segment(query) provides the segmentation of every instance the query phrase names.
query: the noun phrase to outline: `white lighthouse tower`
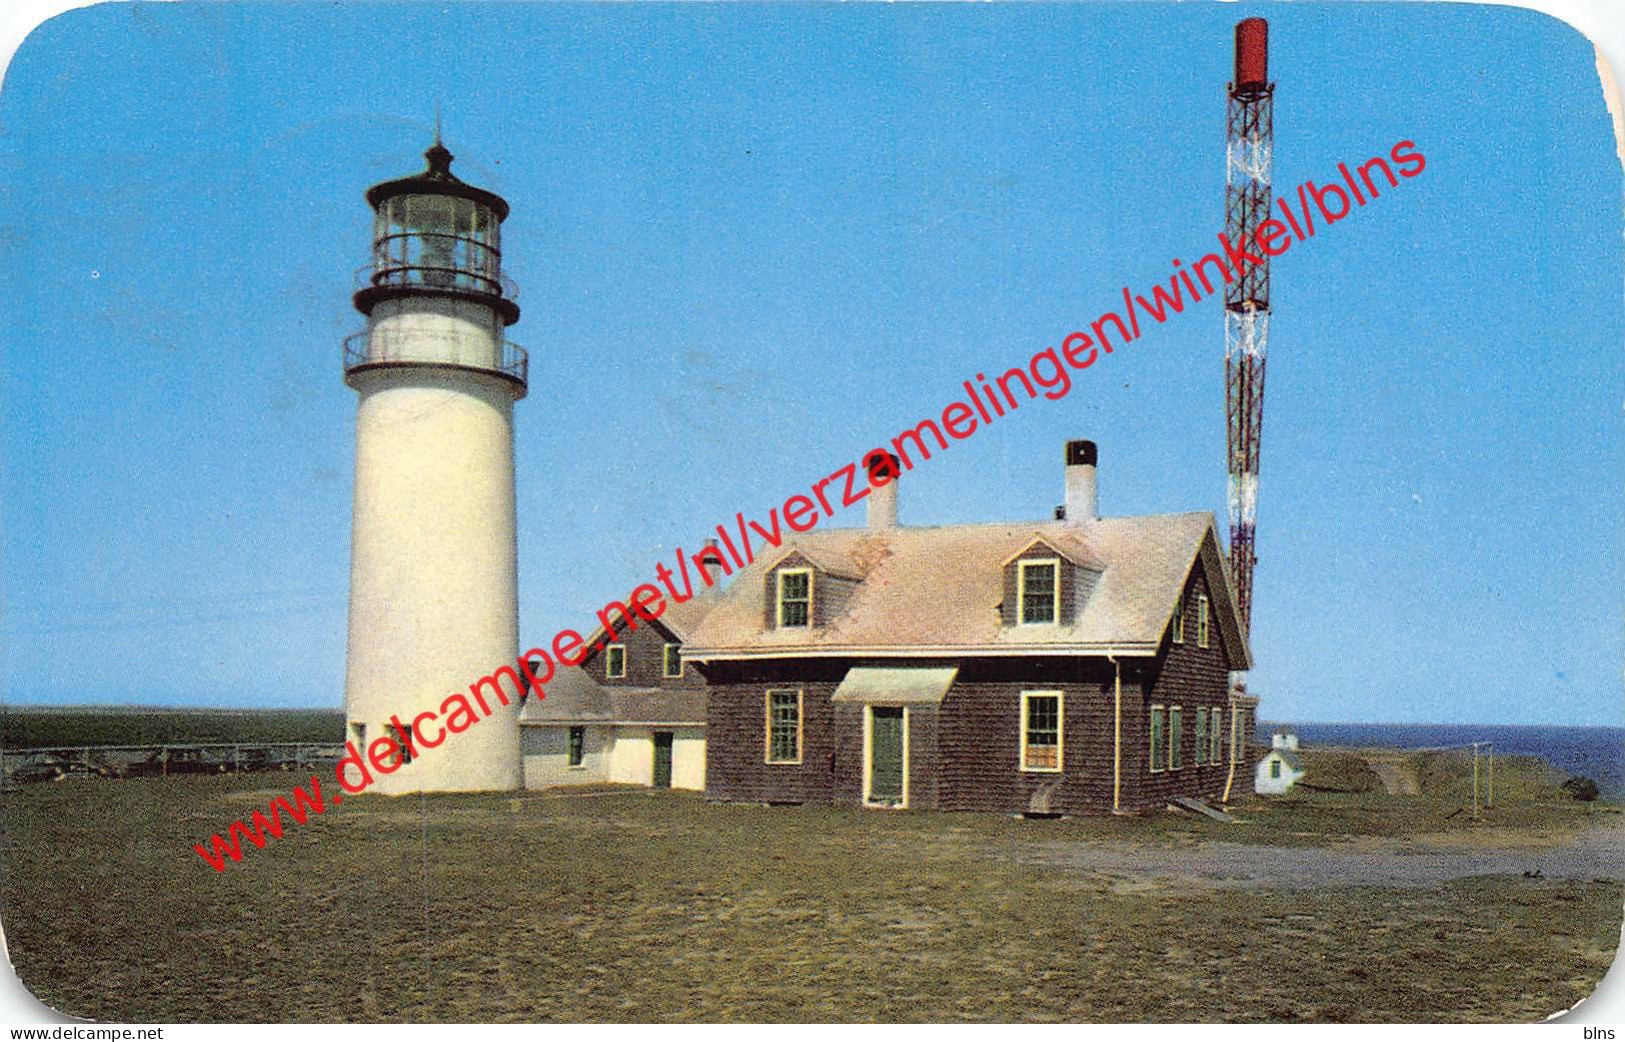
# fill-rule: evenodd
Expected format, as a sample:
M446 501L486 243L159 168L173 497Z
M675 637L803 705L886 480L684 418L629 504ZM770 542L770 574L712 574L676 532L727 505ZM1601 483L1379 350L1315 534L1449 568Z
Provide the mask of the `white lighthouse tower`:
M517 696L505 707L489 697L492 716L448 734L444 701L518 656L517 565L512 412L527 390L527 355L505 339L505 329L519 318L514 289L500 271L500 226L510 209L502 197L463 182L450 172L452 156L436 135L424 172L373 186L365 195L375 214L371 263L353 300L367 326L345 342L345 380L359 394L346 690L347 737L361 753L377 792L512 790L521 786ZM408 738L416 751L390 758L385 736L398 744ZM382 749L387 773L374 767L368 754L373 745Z

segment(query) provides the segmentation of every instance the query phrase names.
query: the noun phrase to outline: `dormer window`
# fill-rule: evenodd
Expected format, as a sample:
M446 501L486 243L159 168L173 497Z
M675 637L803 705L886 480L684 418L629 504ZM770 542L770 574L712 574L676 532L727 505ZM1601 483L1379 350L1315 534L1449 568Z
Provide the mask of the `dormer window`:
M777 581L777 625L782 628L810 627L812 595L812 574L809 568L779 570Z
M1018 591L1019 617L1021 624L1053 624L1058 622L1060 611L1059 559L1025 560L1018 562Z
M621 644L609 644L605 652L605 675L607 679L617 679L626 677L626 647Z

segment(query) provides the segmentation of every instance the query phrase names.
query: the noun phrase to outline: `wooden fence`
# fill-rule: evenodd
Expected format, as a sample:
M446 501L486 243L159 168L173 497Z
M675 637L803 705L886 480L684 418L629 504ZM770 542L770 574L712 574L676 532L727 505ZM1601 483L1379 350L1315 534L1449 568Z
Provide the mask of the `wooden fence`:
M21 749L0 749L0 776L10 779L15 772L37 767L42 771L57 770L59 778L82 768L105 777L124 777L132 774L166 776L172 773L235 773L276 770L291 770L333 764L344 754L342 743L280 742L197 742L144 745L59 746Z

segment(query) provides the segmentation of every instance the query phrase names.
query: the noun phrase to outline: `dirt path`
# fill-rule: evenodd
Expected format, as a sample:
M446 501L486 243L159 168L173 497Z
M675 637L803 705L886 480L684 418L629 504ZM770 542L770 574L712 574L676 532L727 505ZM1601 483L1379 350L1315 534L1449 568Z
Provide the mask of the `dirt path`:
M1389 762L1372 762L1370 766L1381 782L1387 795L1406 795L1413 796L1420 794L1420 785L1414 766Z
M1050 843L1035 849L1032 859L1040 863L1099 872L1113 878L1115 889L1129 891L1158 886L1305 888L1348 886L1432 886L1454 879L1485 875L1521 875L1538 872L1544 878L1625 880L1625 827L1616 825L1579 832L1570 840L1539 844L1487 843L1483 845L1414 841L1368 840L1356 845L1324 847L1284 847L1215 840L1184 848L1163 848L1102 842Z

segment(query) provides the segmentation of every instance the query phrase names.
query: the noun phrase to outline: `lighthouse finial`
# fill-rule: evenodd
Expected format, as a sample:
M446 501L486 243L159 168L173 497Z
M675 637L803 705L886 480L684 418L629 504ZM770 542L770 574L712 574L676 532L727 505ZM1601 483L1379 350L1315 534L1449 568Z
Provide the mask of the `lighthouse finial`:
M438 99L435 104L435 131L434 142L424 154L428 165L427 174L455 179L449 169L453 156L445 147L442 140L441 115L440 103Z

